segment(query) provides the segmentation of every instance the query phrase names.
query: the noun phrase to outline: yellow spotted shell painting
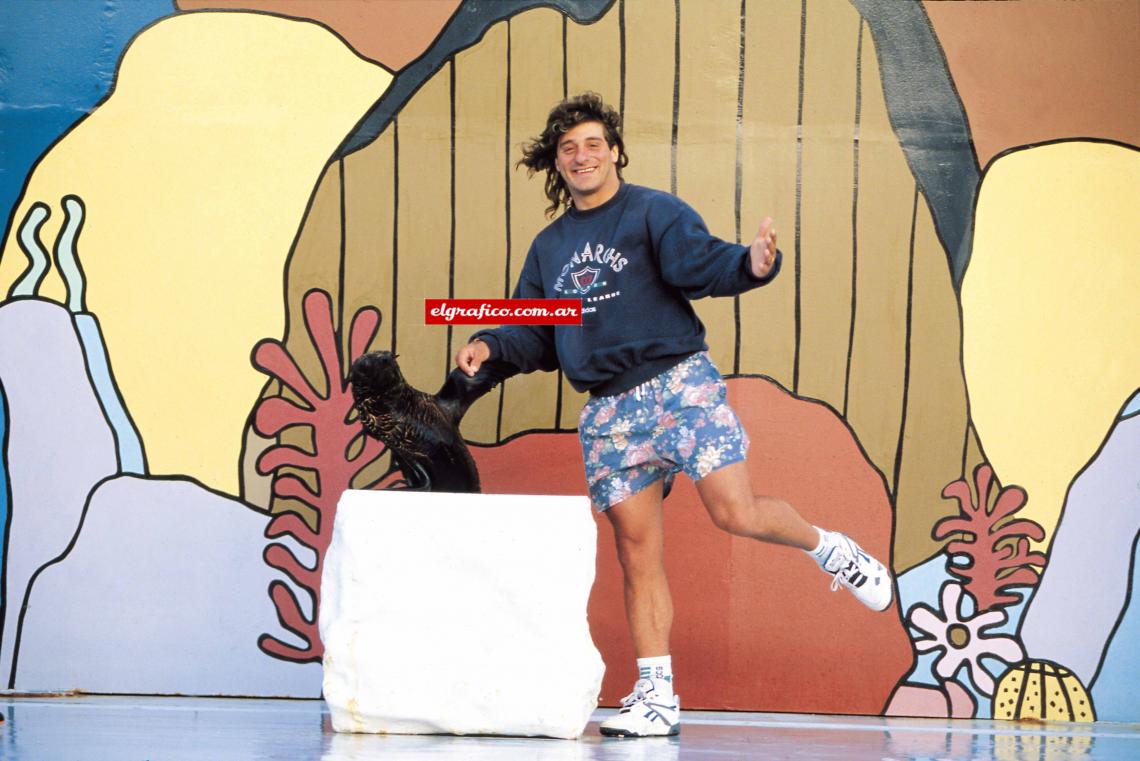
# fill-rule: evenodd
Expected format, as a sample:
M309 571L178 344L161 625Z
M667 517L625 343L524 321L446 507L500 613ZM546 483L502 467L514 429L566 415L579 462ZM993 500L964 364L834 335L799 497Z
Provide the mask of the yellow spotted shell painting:
M993 719L1092 722L1097 718L1088 692L1080 680L1070 669L1050 661L1028 660L1011 667L999 682L994 693Z

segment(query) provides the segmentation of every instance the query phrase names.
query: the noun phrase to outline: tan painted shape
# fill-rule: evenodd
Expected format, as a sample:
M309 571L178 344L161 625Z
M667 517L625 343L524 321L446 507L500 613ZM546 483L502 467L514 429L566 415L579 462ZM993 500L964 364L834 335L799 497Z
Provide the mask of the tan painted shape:
M350 321L353 313L349 301L356 280L349 280L348 254L345 254L345 287L341 289L341 184L343 170L345 217L347 219L350 194L349 161L330 163L317 188L288 265L286 281L288 324L285 331L285 345L309 382L321 393L328 393L324 365L320 360L306 324L302 307L304 295L317 287L332 297L333 327L340 326L342 318ZM312 451L312 431L306 427L287 428L280 436L280 443ZM299 500L274 497L274 513L290 509L314 523L316 515ZM342 331L340 377L333 380L339 384L348 373L347 330ZM319 485L310 472L299 472L300 476L314 489ZM353 227L345 223L344 236L345 253L349 244L347 233Z
M1039 522L1051 536L1072 479L1098 450L1124 402L1134 393L1140 373L1140 318L1136 297L1140 290L1140 217L1136 213L1136 200L1140 195L1140 151L1102 143L1070 142L1017 151L996 160L986 171L979 195L971 263L962 286L963 356L974 424L991 465L1002 484L1023 486L1029 497L1019 516Z
M904 436L895 506L894 568L898 574L936 554L943 544L932 539L930 530L940 518L957 513L957 502L940 498L943 487L962 477L962 459L966 428L966 404L965 381L961 364L961 325L957 298L951 282L945 251L939 242L927 202L920 198L916 229L909 379Z
M274 494L271 497L270 513L277 514L283 512L292 512L298 514L312 530L316 531L319 518L317 510L305 502L291 497L280 497ZM295 427L282 433L278 440L282 445L295 447L309 453L314 451L311 429ZM319 488L319 475L313 470L290 467L281 467L274 472L274 478L295 477L305 484L307 488L315 493Z
M493 28L485 39L460 55L457 71L457 282L485 282L498 296L505 276L504 219L510 215L511 286L534 234L545 224L540 178L527 180L522 170L509 173L510 210L502 189L502 144L509 141L508 164L517 160L520 143L538 132L551 105L561 97L561 14L539 9L513 18L510 134L502 135L505 100L506 23ZM764 214L776 217L786 258L784 274L772 284L741 299L742 373L766 373L790 387L794 352L796 131L800 15L797 3L750 7L745 57L741 235L750 239ZM886 114L871 37L864 37L861 221L860 311L853 370L854 428L878 465L890 476L901 415L907 265L913 183ZM687 56L682 93L722 105L728 122L717 125L715 158L692 130L705 125L693 107L682 105L681 194L703 213L715 233L735 238L734 183L736 89L739 75L739 5L727 2L712 7L708 24L682 29L682 43L695 52ZM858 38L858 18L847 4L839 3L813 6L809 34L823 41L822 29L849 27L850 62L824 46L808 58L807 122L823 146L846 145L844 161L813 163L808 152L807 202L804 238L809 251L829 240L850 250L850 196L828 211L814 194L851 184L853 50ZM671 5L626 1L626 52L625 135L632 162L625 175L628 181L669 189L673 70L671 57L674 22ZM818 258L805 262L807 286L803 306L807 340L801 360L807 369L831 367L819 373L822 396L837 396L846 367L835 359L849 319L850 262L813 271ZM503 436L525 429L575 426L581 398L563 381L561 418L556 422L557 376L537 374L511 381L505 395ZM566 24L568 88L576 91L593 77L617 77L621 37L615 21L622 6L616 3L599 23L585 26ZM476 442L494 442L499 394L485 396L468 414L463 433ZM710 318L711 342L731 370L732 319ZM829 112L832 80L847 80L848 105ZM446 198L419 199L420 215L446 217ZM416 157L404 156L401 176L422 171ZM726 202L709 204L708 182L721 189ZM812 326L820 327L832 349L821 349ZM401 321L409 319L408 299L401 288ZM602 92L616 106L622 95ZM471 100L471 111L464 116L464 98Z
M507 91L507 26L505 22L490 28L480 44L461 53L456 60L456 256L455 296L461 298L501 298L504 290L507 234L506 227L506 185L508 174L513 172L514 153L508 154L505 139ZM465 437L484 443L494 443L500 391L496 390L482 398L468 411L461 425ZM458 326L454 332L453 349L457 350L480 326Z
M1137 74L1140 70L1140 4L1133 0L1097 0L1093 2L1069 2L1065 0L1036 0L1032 2L927 2L923 3L943 50L954 82L965 109L979 163L983 166L1004 149L1058 138L1099 137L1140 145L1140 100L1137 96Z
M712 235L735 243L735 150L736 138L735 119L738 98L740 5L734 0L707 0L699 5L681 4L681 77L679 95L677 166L677 195L691 204L702 217ZM736 336L733 298L707 298L694 302L694 307L706 327L710 355L723 373L733 372Z
M396 350L405 379L414 387L431 392L438 389L452 366L447 344L446 327L425 324L423 309L425 298L444 298L449 294L450 244L450 141L451 119L449 69L446 65L438 75L426 82L398 115L400 176L397 238L399 306Z
M390 455L386 451L371 463L362 468L352 479L351 488L358 489L371 488L387 471L391 464ZM393 476L393 480L400 480L401 474Z
M800 20L800 6L795 3L767 3L761 14L750 13L746 30L742 163L742 238L755 235L764 216L772 216L778 235L778 243L783 255L781 275L758 292L741 299L741 372L766 374L787 389L792 388L795 356L795 229L796 153Z
M381 324L368 350L387 349L391 348L394 289L393 284L394 173L395 161L392 130L388 129L373 142L344 159L345 187L345 214L344 301L346 318L350 320L357 311L366 306L378 309L381 314ZM349 337L347 329L342 337L342 350L347 358Z
M327 394L329 381L306 325L302 305L304 293L317 287L331 295L334 326L339 318L339 253L341 233L340 163L332 162L326 168L313 193L309 209L288 262L286 278L286 309L288 318L284 333L284 344L289 354L312 386L319 394ZM295 426L283 430L278 437L282 445L296 447L310 453L314 451L313 430L306 426ZM290 511L299 513L311 526L315 526L317 515L315 510L302 501L273 495L272 512ZM316 475L312 471L290 468L277 470L277 476L293 475L299 477L314 491L319 487ZM300 402L299 397L287 389L281 394L296 403Z
M246 430L242 461L240 499L247 504L269 511L272 503L272 476L259 473L256 468L257 461L263 453L276 443L274 439L264 438L257 433L251 425Z
M905 371L907 279L912 214L915 185L887 116L876 56L869 36L864 37L863 55L862 121L860 130L859 191L857 227L857 274L855 324L846 417L871 459L886 477L889 485L894 483L894 461L902 412L903 380Z
M805 59L801 196L801 288L802 312L798 395L827 402L839 410L844 405L845 379L851 321L853 237L850 209L854 201L854 134L856 91L856 64L862 19L853 5L817 4L807 6Z
M976 432L972 423L968 423L967 436L965 449L963 473L962 477L967 479L969 483L973 484L972 475L978 466L986 462L985 454L981 449Z
M345 185L345 228L344 288L342 296L346 318L350 320L357 310L367 306L381 310L381 324L367 351L391 348L392 305L395 294L392 281L394 212L393 207L394 168L395 162L392 131L387 130L373 142L344 159ZM353 488L364 488L382 476L390 464L388 455L383 455L364 467L353 478ZM344 329L342 337L342 353L348 361L350 335Z
M620 38L619 15L616 6L594 23L582 26L566 16L567 91L570 96L589 90L601 94L604 100L618 109L621 92L620 69Z
M674 54L672 42L675 18L672 4L626 1L626 81L623 137L631 163L624 171L624 177L630 182L668 191L670 186L673 94L674 78Z
M309 212L289 263L287 279L289 321L285 344L310 383L322 393L327 392L326 372L306 328L302 306L305 293L316 287L331 295L333 327L340 327L343 320L346 324L341 330L341 377L333 379L340 384L346 378L349 364L347 327L356 310L364 306L375 306L376 293L369 294L369 286L390 275L391 249L390 223L387 235L371 241L370 256L353 258L346 255L360 239L357 225L379 224L380 228L391 219L390 204L388 214L376 214L374 206L367 215L349 214L355 199L366 198L361 189L374 190L385 175L359 171L360 164L384 157L378 168L388 170L390 187L391 138L378 140L354 156L330 164L314 194ZM312 450L312 431L301 427L283 431L280 443ZM274 511L293 510L312 520L313 516L300 501L274 498ZM378 338L373 341L372 348L388 347L389 339L382 322ZM341 247L343 234L345 247L343 289L341 285ZM385 256L377 256L375 249L377 242L386 248ZM346 224L342 232L342 180L344 185L343 201ZM303 475L313 489L318 485L309 473Z
M512 168L521 156L521 145L541 132L544 127L550 108L562 99L562 15L552 9L538 9L518 15L511 20L511 109L509 120L510 163ZM523 430L555 428L555 401L558 381L556 373L532 373L509 380L504 390L503 437ZM529 180L524 169L512 170L510 177L510 283L513 290L533 238L549 222L544 215L547 203L543 190L543 178L538 175Z
M282 269L314 184L330 154L391 79L389 74L352 54L336 37L314 24L248 13L196 13L171 16L144 30L126 50L112 96L57 143L35 168L17 218L31 202L43 200L55 205L66 192L83 197L88 215L77 247L88 284L87 306L100 320L118 386L143 439L152 473L192 475L211 487L236 495L239 488L240 454L249 412L267 379L249 363L255 342L282 334ZM0 267L0 284L15 278L24 260L10 236ZM63 298L59 277L52 271L40 292L45 298ZM44 240L54 240L62 213L45 224ZM200 412L207 400L211 414Z
M288 262L286 282L287 314L284 343L288 351L308 380L319 393L327 393L327 382L324 369L306 327L302 305L304 294L313 289L321 289L332 296L334 327L339 319L340 285L339 278L341 229L340 162L333 162L327 166L313 194L309 209Z
M383 0L377 3L365 0L255 0L176 0L176 5L184 10L221 9L260 11L319 22L331 28L361 55L394 71L401 69L428 49L460 6L462 0Z

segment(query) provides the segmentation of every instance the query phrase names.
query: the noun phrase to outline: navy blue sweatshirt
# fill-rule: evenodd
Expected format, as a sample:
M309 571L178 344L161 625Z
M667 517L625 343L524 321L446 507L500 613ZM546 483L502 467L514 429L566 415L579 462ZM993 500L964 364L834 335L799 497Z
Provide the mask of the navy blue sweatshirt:
M525 372L561 368L574 389L606 396L626 391L672 367L694 353L707 349L705 328L689 302L705 296L733 296L768 282L778 274L782 258L779 252L771 272L763 279L754 278L749 267L749 247L726 242L710 234L698 213L674 195L624 182L613 198L593 209L580 211L572 207L537 235L529 250L513 298L582 299L583 315L581 326L507 326L474 334L489 346L492 359L504 359Z

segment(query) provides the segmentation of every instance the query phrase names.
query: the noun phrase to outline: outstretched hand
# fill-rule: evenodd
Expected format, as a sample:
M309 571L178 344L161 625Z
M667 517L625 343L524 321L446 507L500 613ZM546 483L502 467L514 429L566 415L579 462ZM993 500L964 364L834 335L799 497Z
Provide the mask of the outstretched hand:
M456 366L469 377L473 377L478 371L483 362L490 358L490 350L486 343L481 340L477 339L462 347L458 352L455 358Z
M761 279L766 277L771 271L776 259L777 247L777 235L771 217L765 217L757 235L750 247L750 266L752 274L756 277Z

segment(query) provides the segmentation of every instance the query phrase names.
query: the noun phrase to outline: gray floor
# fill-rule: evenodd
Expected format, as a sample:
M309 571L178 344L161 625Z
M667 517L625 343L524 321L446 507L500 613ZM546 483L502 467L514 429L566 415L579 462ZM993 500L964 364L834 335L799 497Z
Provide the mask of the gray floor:
M599 710L580 741L503 738L353 735L332 733L323 701L259 700L117 696L17 697L0 695L0 759L47 761L166 761L172 759L319 761L366 761L370 759L472 759L562 761L589 759L831 759L853 761L864 759L1050 759L1140 760L1140 724L1014 724L985 721L958 721L745 713L686 712L681 737L628 740L599 737L595 723L612 711Z

